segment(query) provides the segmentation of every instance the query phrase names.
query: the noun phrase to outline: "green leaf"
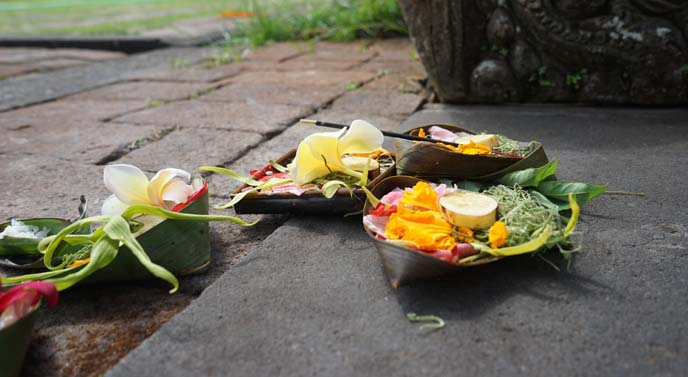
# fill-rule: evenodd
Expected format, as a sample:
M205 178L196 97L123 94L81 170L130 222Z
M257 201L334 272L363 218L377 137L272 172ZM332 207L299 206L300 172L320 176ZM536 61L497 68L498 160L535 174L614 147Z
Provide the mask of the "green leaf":
M485 186L483 183L475 181L464 180L462 181L458 181L453 183L453 187L454 186L460 189L473 192L480 192Z
M558 164L557 160L553 160L542 166L537 168L530 168L513 172L500 177L497 181L501 184L512 187L516 185L523 187L533 187L537 186L547 178L555 174Z
M149 272L155 276L170 283L173 287L169 293L174 293L178 290L179 284L177 278L169 271L163 267L153 262L140 244L132 234L127 221L122 216L115 216L104 226L104 230L107 235L114 240L120 241L124 244Z
M241 200L250 193L269 189L273 187L293 182L293 179L288 179L270 178L269 180L261 183L261 185L252 188L241 192L237 194L233 197L231 201L223 205L213 207L216 209L225 209L233 206Z
M380 200L366 187L362 187L361 189L365 194L368 200L375 209L380 202Z
M219 215L208 215L190 214L170 211L157 207L145 205L132 205L127 208L121 216L126 219L130 219L134 216L141 214L149 214L164 218L176 220L212 221L227 221L246 226L254 226L258 221L252 223L248 223L241 219L236 217Z
M208 171L224 175L251 186L259 186L265 183L242 175L234 171L229 169L211 166L202 166L197 169L204 171Z
M349 186L345 182L337 180L333 180L329 181L322 186L321 191L324 197L331 198L335 195L339 188L347 188L352 196L353 192Z
M66 263L66 260L59 265L55 266L52 265L53 254L55 253L65 237L70 234L78 231L83 228L88 226L93 223L102 222L106 222L110 220L110 216L95 216L77 221L62 229L57 235L45 238L39 243L38 248L39 251L44 254L44 263L47 269L51 270L62 269Z
M607 186L576 182L560 181L546 181L541 183L537 186L536 190L549 198L564 202L568 201L568 197L569 193L573 193L576 197L575 199L578 204L584 204L596 197L607 191Z
M564 206L568 209L568 202L564 202L549 198L544 195L538 191L534 189L529 189L528 192L531 197L538 202L543 205L547 207L558 207L560 212L562 210L561 207Z
M74 285L92 274L96 271L110 264L117 256L119 248L119 242L103 235L94 245L90 254L90 261L75 272L62 277L46 280L54 283L58 291L62 291Z

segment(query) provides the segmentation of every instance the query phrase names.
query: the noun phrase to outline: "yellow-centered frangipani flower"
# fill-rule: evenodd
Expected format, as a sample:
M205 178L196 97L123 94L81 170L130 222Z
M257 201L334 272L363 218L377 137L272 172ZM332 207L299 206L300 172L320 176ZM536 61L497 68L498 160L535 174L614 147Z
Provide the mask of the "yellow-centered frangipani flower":
M158 207L170 210L178 204L186 202L189 196L195 192L204 184L197 180L191 181L191 175L183 170L171 168L160 170L150 181L140 169L134 166L126 164L107 165L104 169L104 184L113 194L104 201L101 209L102 215L117 215L122 213L128 206L140 204Z
M331 172L339 172L356 177L361 178L362 174L345 165L342 161L343 156L349 154L370 154L381 148L383 137L382 132L366 121L360 120L354 120L348 128L333 132L315 133L305 138L299 145L293 162L287 166L296 184L302 185L311 182L316 179L327 175Z

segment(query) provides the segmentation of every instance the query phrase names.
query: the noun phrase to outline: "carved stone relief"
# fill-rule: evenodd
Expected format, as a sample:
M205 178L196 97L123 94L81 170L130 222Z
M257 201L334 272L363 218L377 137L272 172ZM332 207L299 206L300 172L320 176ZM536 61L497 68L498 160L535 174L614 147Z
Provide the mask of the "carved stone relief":
M440 99L446 102L507 102L540 101L600 103L675 104L688 103L688 1L677 0L399 0L412 37ZM461 36L459 42L449 35Z

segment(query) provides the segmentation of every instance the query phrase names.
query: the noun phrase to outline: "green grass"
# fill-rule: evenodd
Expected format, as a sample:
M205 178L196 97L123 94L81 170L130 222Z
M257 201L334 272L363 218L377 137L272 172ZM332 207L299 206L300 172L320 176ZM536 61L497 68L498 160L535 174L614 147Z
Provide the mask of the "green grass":
M166 27L185 19L214 17L225 9L238 9L255 11L256 17L241 23L242 35L234 36L234 40L246 41L255 47L275 41L298 40L350 40L362 37L375 37L392 33L406 35L407 31L396 0L171 0L42 0L26 1L0 0L0 35L135 35L147 30Z
M180 20L215 16L224 9L233 9L241 6L243 0L102 0L96 1L74 0L52 0L14 1L0 0L0 35L55 35L59 34L74 35L123 35L136 34L142 31L168 26ZM13 6L17 10L11 10Z
M371 38L388 34L396 34L407 35L407 30L396 0L340 0L318 1L287 1L280 4L266 4L257 0L250 0L248 4L250 9L256 12L256 16L245 26L245 34L253 45L261 45L275 41L320 39L342 41L351 40L362 37Z

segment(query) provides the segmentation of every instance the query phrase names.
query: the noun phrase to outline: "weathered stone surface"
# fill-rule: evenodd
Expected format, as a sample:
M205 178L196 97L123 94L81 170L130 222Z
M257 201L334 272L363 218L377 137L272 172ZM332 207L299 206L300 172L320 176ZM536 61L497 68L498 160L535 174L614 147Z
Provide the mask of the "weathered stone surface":
M31 72L35 70L33 66L26 64L4 63L0 63L0 79L4 79L8 77Z
M456 102L462 101L466 99L468 87L465 78L471 68L471 55L466 53L466 49L473 44L474 38L464 38L464 21L472 18L464 11L463 2L456 3L444 1L435 1L421 2L400 0L400 5L410 32L412 40L424 65L434 89L442 100Z
M192 82L205 82L207 83L214 82L235 76L242 71L242 67L237 64L229 64L218 66L207 66L203 65L181 68L132 74L129 79L133 80L150 81Z
M376 56L376 52L370 49L368 44L365 40L357 43L327 42L321 42L317 43L313 50L307 56L312 58L312 59L325 61L329 60L334 61L347 61L345 60L361 62L366 61Z
M265 134L277 132L302 117L308 115L311 111L310 107L290 105L268 105L237 103L222 104L215 102L208 102L196 100L168 104L138 112L133 113L114 119L115 122L138 124L153 124L167 127L210 128L251 131Z
M424 67L418 60L398 61L372 59L371 61L356 67L357 70L374 73L378 75L391 74L398 74L421 79L427 77Z
M18 48L0 47L0 63L33 63L37 61L41 61L57 59L69 59L83 61L101 61L126 57L125 53L98 50L78 49L68 49L28 48L24 47Z
M339 98L332 104L331 109L356 114L360 116L373 115L378 115L400 120L404 119L414 111L421 103L423 97L415 94L407 93L401 93L379 90L369 90L365 89L350 91Z
M238 82L221 88L201 97L202 101L235 102L241 103L266 105L277 104L304 106L318 109L346 91L339 85L320 86L301 84L260 83Z
M49 127L56 124L66 126L73 122L96 121L106 120L129 112L146 108L149 102L145 100L133 100L111 101L97 100L81 101L69 101L60 100L32 106L9 112L0 112L0 129L9 130L23 128L27 126L34 126Z
M167 167L174 167L193 172L200 166L209 165L216 166L225 164L236 159L262 140L262 136L254 132L196 128L185 128L175 130L158 141L153 142L126 155L116 162L132 164L146 170L154 172Z
M419 94L423 91L423 87L420 83L418 79L410 76L406 76L398 74L388 73L364 85L366 90L382 90L400 93L412 93Z
M197 95L209 89L209 85L201 83L140 82L125 82L111 85L78 94L68 98L71 100L124 100L139 99L163 101L168 101L184 99Z
M341 71L352 69L363 62L359 60L350 60L346 59L336 60L326 60L311 54L306 54L286 61L279 64L274 67L277 70L319 70L330 71L343 70Z
M230 370L237 375L300 375L442 376L460 373L489 376L517 375L556 376L569 372L584 375L680 375L685 371L688 323L680 319L686 308L681 286L686 268L686 214L667 210L686 200L682 175L675 173L688 162L682 153L688 142L683 125L687 110L650 111L640 110L523 107L505 108L482 107L434 108L410 120L405 127L425 121L463 123L474 128L542 141L550 153L560 151L559 178L608 183L610 188L647 192L647 197L603 196L584 206L579 227L584 231L583 252L576 256L570 270L552 253L544 254L562 266L560 273L538 258L518 257L393 290L386 280L371 242L363 232L359 220L322 217L291 219L212 285L191 306L170 321L110 371L107 376L224 375ZM448 325L439 331L423 333L405 317L408 312L440 316ZM460 350L462 357L447 357L447 350Z
M82 65L40 74L20 76L0 81L0 111L26 106L51 100L122 80L133 72L152 71L168 68L178 59L183 59L191 65L215 55L216 50L211 48L171 48L134 55L126 59L112 59L108 61Z
M95 166L72 161L66 161L52 157L39 155L29 156L0 155L0 175L4 183L0 189L0 218L5 219L12 217L53 217L74 218L78 216L79 196L85 195L92 209L99 208L102 202L109 194L102 183L102 167Z
M308 51L308 45L301 43L278 43L258 49L251 50L246 53L244 57L250 61L261 61L280 62L300 55Z
M125 124L78 121L66 123L39 123L24 127L14 128L4 131L5 138L0 139L0 149L5 153L13 156L22 155L37 155L84 163L98 163L108 156L133 147L139 141L149 138L154 138L158 130L157 126L134 126Z
M276 71L252 72L247 72L233 79L234 82L263 83L279 83L291 85L313 85L317 86L340 85L345 89L348 83L362 83L371 80L375 75L369 72L351 71L333 71L311 70L304 70L302 71L288 71L284 72Z
M403 62L407 60L417 60L417 53L414 45L408 38L392 38L388 39L376 40L368 49L376 53L375 60L380 61L379 60L395 62Z
M541 101L660 105L688 103L688 3L680 0L620 0L598 1L513 0L500 2L476 0L436 1L422 2L402 0L401 5L413 39L429 74L431 83L441 99L447 102L504 102Z

